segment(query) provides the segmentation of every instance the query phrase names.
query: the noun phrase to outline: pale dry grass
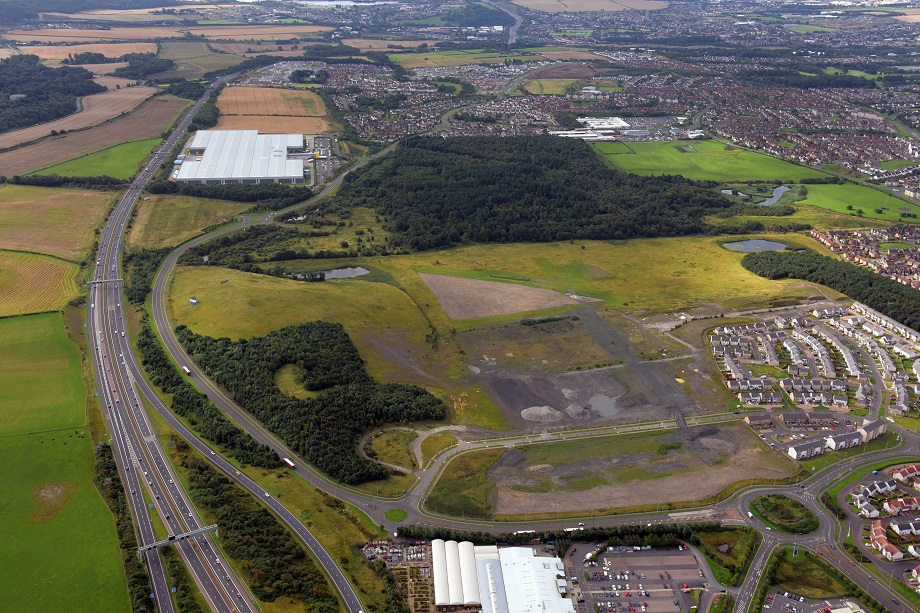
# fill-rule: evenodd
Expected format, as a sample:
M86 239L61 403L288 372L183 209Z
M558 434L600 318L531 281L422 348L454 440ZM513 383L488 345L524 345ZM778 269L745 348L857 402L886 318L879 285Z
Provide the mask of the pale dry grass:
M566 51L541 51L540 54L550 60L597 60L602 57L594 53L587 51L568 50Z
M170 96L159 96L138 107L134 112L88 130L70 133L7 152L0 153L0 173L9 176L20 174L66 161L122 143L157 137L172 125L181 111L189 105L190 101Z
M446 315L452 319L467 319L493 316L540 310L560 306L578 304L578 301L563 294L554 291L513 284L432 274L420 273L419 276L434 294Z
M70 131L84 128L102 123L133 109L159 90L153 87L124 87L119 90L112 90L84 97L82 101L83 111L62 118L31 127L0 134L0 149L5 149L36 140L49 135L52 130L59 132L63 130ZM98 79L118 79L114 77L101 77ZM131 82L123 79L117 80Z
M313 92L302 90L295 90L272 88L250 87L228 87L223 90L218 99L217 104L223 115L280 115L296 117L318 117L326 114L326 108L321 98Z
M115 91L115 90L128 88L136 85L138 81L131 79L104 75L95 77L92 80L98 84L103 86L110 90Z
M77 265L55 258L27 253L0 251L0 317L60 309L80 293L76 280L79 269Z
M608 12L630 10L660 10L668 7L668 2L653 0L512 0L515 4L540 11L553 13L564 12L581 12L604 11Z
M318 117L295 117L273 116L243 115L221 115L215 129L230 130L257 130L261 133L266 134L290 133L313 134L320 134L330 131L330 127L325 119Z
M261 44L254 42L214 42L209 45L212 50L220 52L238 55L248 53L268 53L272 55L280 55L278 49L279 45L271 44ZM293 51L293 55L303 55L304 49L293 50L291 45L280 45L283 52Z
M18 54L16 50L10 47L0 47L0 60L8 58Z
M138 42L136 43L96 43L77 45L45 46L46 45L22 46L18 47L22 53L36 55L44 60L63 60L73 55L84 52L95 53L100 53L107 57L116 58L129 53L157 53L157 45L153 42Z
M389 49L393 46L403 48L417 48L423 44L427 44L432 48L440 41L434 40L388 40L352 38L352 39L342 39L343 44L360 49L362 51L385 51Z
M112 63L88 64L76 65L84 68L97 75L106 75L113 72L119 68L127 66L128 62L116 62ZM45 62L44 63L49 64L49 62Z

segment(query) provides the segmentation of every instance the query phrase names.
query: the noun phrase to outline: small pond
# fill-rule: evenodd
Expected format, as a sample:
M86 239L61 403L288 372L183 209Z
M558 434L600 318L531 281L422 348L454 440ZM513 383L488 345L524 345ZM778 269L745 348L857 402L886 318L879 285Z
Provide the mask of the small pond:
M765 200L757 204L760 206L770 206L776 203L785 192L789 191L789 187L783 185L776 187L773 191L772 197Z
M347 267L345 268L341 268L325 271L324 271L326 279L344 279L353 278L364 275L369 274L369 270L362 267Z
M724 243L722 246L729 250L748 253L750 252L779 251L785 249L787 245L779 242L756 239L751 239L729 243Z
M594 411L602 417L609 418L617 415L617 399L603 394L594 394L589 400L589 408Z

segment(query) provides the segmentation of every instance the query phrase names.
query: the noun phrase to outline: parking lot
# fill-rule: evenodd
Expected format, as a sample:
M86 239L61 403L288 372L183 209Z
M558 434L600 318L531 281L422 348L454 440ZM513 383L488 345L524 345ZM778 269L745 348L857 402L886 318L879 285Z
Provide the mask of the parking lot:
M590 613L596 610L605 613L647 612L658 613L682 611L689 612L693 602L690 589L705 587L700 566L692 551L675 547L636 551L631 548L621 548L617 551L605 551L599 554L595 562L585 562L585 556L597 550L597 545L579 544L570 549L565 558L566 569L568 574L570 594L576 602L576 608L579 613Z
M827 613L832 610L841 607L847 603L841 599L819 601L810 603L804 601L803 597L783 591L772 591L768 595L765 601L764 610L776 611L778 613Z

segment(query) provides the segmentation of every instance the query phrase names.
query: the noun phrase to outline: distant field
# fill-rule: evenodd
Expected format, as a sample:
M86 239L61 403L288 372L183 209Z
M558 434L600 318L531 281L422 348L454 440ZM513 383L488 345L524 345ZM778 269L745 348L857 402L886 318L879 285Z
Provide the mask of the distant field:
M127 611L131 608L112 515L92 483L93 449L86 427L53 433L0 437L0 480L4 485L4 502L0 507L0 521L4 527L3 559L6 563L0 577L0 608L25 613L43 613L49 611Z
M162 42L159 57L175 60L177 69L155 74L156 78L167 78L180 77L188 79L199 78L208 72L233 66L241 62L243 58L231 55L212 52L204 42L196 41Z
M424 44L434 47L439 41L435 40L387 40L351 38L353 39L343 39L342 43L349 46L357 48L363 51L385 51L393 46L407 48L416 48Z
M129 43L102 43L55 46L42 45L28 46L20 46L19 48L23 54L32 54L46 60L64 60L73 55L85 52L100 53L107 57L116 58L129 53L157 53L157 46L155 42L133 42Z
M541 51L540 54L547 59L552 60L596 60L601 59L601 56L589 51L569 50L561 50L557 51Z
M251 203L245 203L171 195L152 195L144 195L150 200L140 200L137 205L137 211L134 222L126 240L127 248L133 249L157 248L176 245L198 234L202 229L223 221L251 207Z
M793 183L804 178L827 176L817 171L758 153L710 140L706 141L672 141L627 143L633 154L622 154L622 143L596 143L591 146L614 165L628 172L642 175L677 174L697 180L732 181L775 180Z
M321 98L315 93L305 90L293 90L274 88L248 87L228 87L223 90L218 99L218 105L223 115L276 115L296 117L320 117L326 114L327 110Z
M66 161L123 143L157 137L172 125L183 109L189 105L190 101L170 96L159 96L144 103L133 112L91 129L67 134L42 141L38 143L0 154L0 167L7 176L26 173L41 167Z
M18 54L16 50L10 47L0 47L0 59L5 59L13 56Z
M86 176L105 175L127 180L131 178L136 172L139 164L163 141L159 138L151 139L121 144L113 147L40 170L34 174L46 175L55 174L62 176Z
M22 129L0 134L0 150L48 136L53 129L59 132L63 130L71 131L93 126L116 117L135 108L143 101L159 91L156 87L132 87L108 91L84 97L82 101L83 110L63 118Z
M544 59L539 55L506 54L477 50L466 50L464 51L433 51L429 53L419 53L403 54L397 53L389 54L390 60L399 64L406 68L454 66L473 64L483 64L502 63L509 59L524 61L536 61Z
M4 34L5 39L20 42L59 42L130 41L178 38L184 37L186 31L211 39L239 40L262 39L271 40L275 37L289 38L293 35L329 31L334 29L326 26L296 25L273 26L267 25L250 25L232 26L222 25L193 27L186 30L178 27L156 26L134 27L114 27L104 30L71 28L63 29L12 30Z
M830 184L807 185L807 197L799 203L815 206L839 213L850 215L858 215L857 211L862 209L864 218L898 222L901 212L907 212L920 215L920 206L905 201L895 197L889 197L886 193L866 186L851 184L834 185ZM875 210L880 208L881 214Z
M91 64L84 64L78 65L96 74L103 75L110 74L119 68L127 66L128 62L115 62L111 63ZM45 63L51 64L49 61Z
M80 352L67 336L61 313L48 313L0 319L0 436L82 426L85 422L86 389L82 377Z
M215 128L230 130L255 129L262 133L287 133L320 134L330 132L330 126L324 118L318 117L295 117L260 115L221 115Z
M523 89L532 94L545 94L560 95L565 93L566 88L575 83L578 79L537 79L539 80L524 81L522 84Z
M105 213L116 197L114 193L92 190L49 188L5 184L0 186L0 249L6 249L38 252L78 262L86 255L94 238L94 229L99 226Z
M656 0L578 0L574 2L563 2L563 0L513 0L515 4L539 11L554 13L561 12L619 11L630 10L660 10L668 7L670 3Z
M247 42L213 42L209 43L209 47L215 51L231 54L240 55L248 53L259 53L264 52L271 55L277 55L279 45L268 43L260 43L249 41ZM297 55L302 55L304 50L292 50L293 45L281 45L283 52L295 51ZM304 49L308 46L304 44Z
M138 82L136 80L106 75L101 75L93 78L92 81L110 90L119 90L123 88L130 88L137 89L136 85ZM85 98L83 102L85 103Z
M837 30L837 28L826 27L815 25L793 25L791 26L787 26L787 29L800 34L807 34L819 32L832 32Z
M7 251L0 251L0 316L16 315L60 309L68 302L80 294L76 279L79 272L77 265L47 256Z

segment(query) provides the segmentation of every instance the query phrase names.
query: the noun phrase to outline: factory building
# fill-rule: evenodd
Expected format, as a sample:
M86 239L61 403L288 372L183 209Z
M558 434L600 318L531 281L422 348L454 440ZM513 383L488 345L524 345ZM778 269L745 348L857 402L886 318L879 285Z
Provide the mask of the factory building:
M469 542L444 541L436 538L432 543L432 567L435 603L439 610L478 608L484 613L522 613L533 611L544 613L575 613L572 601L565 597L565 573L562 561L558 558L537 556L532 548L518 547L498 549L494 546L474 546Z
M179 168L173 172L173 178L176 182L189 183L216 184L242 183L246 184L269 183L284 183L297 184L304 183L304 161L290 156L304 151L304 139L302 134L260 134L255 130L198 130L189 148L189 154L176 161Z

